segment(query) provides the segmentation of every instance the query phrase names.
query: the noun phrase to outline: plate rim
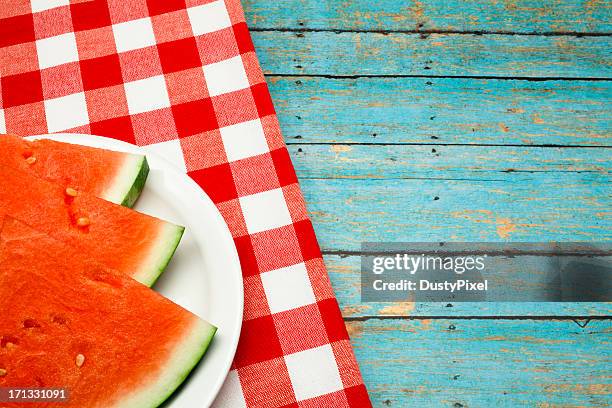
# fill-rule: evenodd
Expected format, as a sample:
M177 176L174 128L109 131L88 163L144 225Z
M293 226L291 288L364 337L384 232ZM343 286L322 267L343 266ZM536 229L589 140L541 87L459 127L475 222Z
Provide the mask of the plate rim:
M238 271L238 293L239 303L238 308L239 312L235 319L237 323L230 334L231 343L229 357L223 363L222 374L216 379L209 397L202 401L207 407L211 406L220 392L229 372L236 353L242 329L244 310L244 282L240 260L231 231L217 207L208 195L193 179L183 172L174 164L155 153L146 150L146 145L142 146L135 145L124 141L107 137L80 133L56 133L52 134L40 134L27 136L23 139L30 140L49 139L55 141L110 150L114 150L122 152L145 155L147 157L154 157L157 162L163 163L169 172L182 179L193 188L214 211L214 215L223 227L223 232L231 250L231 259ZM110 144L110 148L100 146L100 144L106 146ZM182 386L189 382L189 378ZM180 392L180 386L177 391Z

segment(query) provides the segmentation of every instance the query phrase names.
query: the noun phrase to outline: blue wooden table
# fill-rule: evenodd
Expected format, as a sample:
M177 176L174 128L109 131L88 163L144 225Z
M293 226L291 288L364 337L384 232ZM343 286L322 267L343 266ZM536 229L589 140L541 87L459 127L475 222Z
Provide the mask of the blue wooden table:
M378 407L606 406L612 403L611 305L592 303L416 303L361 303L359 293L359 250L361 241L599 241L612 239L611 157L612 55L612 3L606 0L422 0L407 1L243 0L261 63L265 70L288 144L373 404Z

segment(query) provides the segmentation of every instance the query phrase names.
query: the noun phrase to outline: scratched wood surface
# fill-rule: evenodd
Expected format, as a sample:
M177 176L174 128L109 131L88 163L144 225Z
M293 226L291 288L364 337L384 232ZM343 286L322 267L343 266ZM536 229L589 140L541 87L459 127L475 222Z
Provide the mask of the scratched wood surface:
M271 75L268 80L288 144L370 143L383 144L478 144L603 146L610 145L609 124L609 103L612 93L612 84L607 81L538 81L459 78L361 78L283 77Z
M612 329L609 321L591 321L586 326L567 320L492 320L432 319L407 321L370 319L366 321L351 321L347 325L353 339L354 348L375 406L387 407L556 407L609 406L612 383L610 376L610 337Z
M399 1L243 0L252 35L276 105L282 127L368 389L376 407L460 407L523 406L554 407L611 406L612 383L610 354L611 304L596 303L361 303L359 290L360 242L367 241L597 241L612 239L611 141L610 123L612 95L612 3L604 0L439 0ZM528 285L538 285L537 277L525 272L521 277Z
M599 79L608 77L612 74L611 51L608 37L544 36L529 36L458 34L441 34L337 32L308 32L265 31L252 33L254 40L260 47L259 57L266 74L356 76L376 75L399 76L476 76L499 77L514 76L534 78L580 78Z
M257 30L266 29L272 30L285 29L293 31L297 29L364 31L370 32L377 31L385 32L400 31L438 31L491 33L489 32L518 33L580 33L584 35L606 34L612 31L612 23L610 19L611 3L606 0L517 0L513 1L497 0L445 0L410 0L406 1L388 0L360 0L342 1L296 0L280 2L276 0L243 0L251 27Z

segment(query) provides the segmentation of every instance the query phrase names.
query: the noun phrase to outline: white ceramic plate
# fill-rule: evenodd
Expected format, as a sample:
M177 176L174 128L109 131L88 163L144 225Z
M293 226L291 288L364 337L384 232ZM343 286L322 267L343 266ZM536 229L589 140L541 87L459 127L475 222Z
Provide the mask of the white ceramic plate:
M239 258L230 232L220 213L210 199L195 182L167 161L144 148L108 138L88 135L61 134L35 136L31 138L45 138L63 142L76 143L88 146L146 155L151 169L146 185L134 209L185 226L185 234L171 262L154 287L156 291L215 325L218 330L204 358L184 384L163 407L168 408L198 408L210 406L223 383L228 372L235 353L241 329L243 309L243 284Z

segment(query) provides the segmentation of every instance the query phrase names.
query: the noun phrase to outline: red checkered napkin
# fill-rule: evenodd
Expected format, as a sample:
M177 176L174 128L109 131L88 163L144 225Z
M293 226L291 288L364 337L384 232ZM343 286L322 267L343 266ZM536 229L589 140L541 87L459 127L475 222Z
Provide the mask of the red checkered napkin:
M272 102L250 38L239 0L4 0L0 12L0 133L38 134L64 131L108 136L152 148L186 171L212 198L230 226L241 260L245 284L245 308L242 334L232 369L215 404L220 407L366 407L370 405L325 268L286 147L282 138Z

